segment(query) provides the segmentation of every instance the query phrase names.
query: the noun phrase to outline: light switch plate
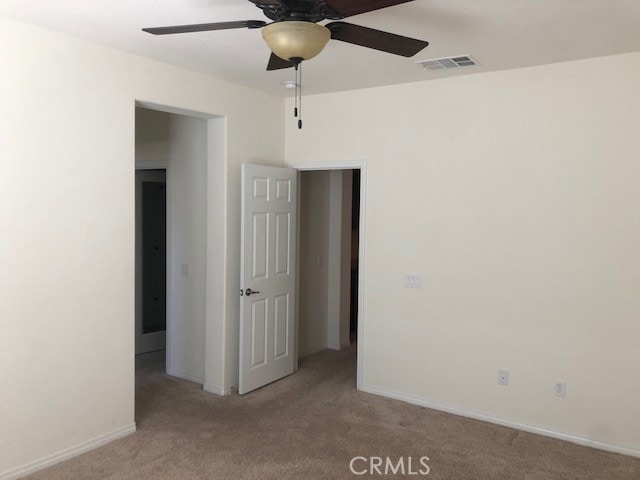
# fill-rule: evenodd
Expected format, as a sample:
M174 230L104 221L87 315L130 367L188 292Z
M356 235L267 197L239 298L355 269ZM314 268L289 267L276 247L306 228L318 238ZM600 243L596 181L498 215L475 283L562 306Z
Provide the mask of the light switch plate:
M181 275L184 277L189 277L190 275L190 265L188 264L182 264L181 267Z

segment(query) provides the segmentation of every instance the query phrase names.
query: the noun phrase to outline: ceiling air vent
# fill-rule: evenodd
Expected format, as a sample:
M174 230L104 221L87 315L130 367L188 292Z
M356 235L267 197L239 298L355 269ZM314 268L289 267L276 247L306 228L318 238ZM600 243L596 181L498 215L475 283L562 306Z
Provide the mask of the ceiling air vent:
M416 62L416 63L422 65L427 70L441 70L472 66L478 65L478 62L474 58L469 55L463 55L459 56L425 60Z

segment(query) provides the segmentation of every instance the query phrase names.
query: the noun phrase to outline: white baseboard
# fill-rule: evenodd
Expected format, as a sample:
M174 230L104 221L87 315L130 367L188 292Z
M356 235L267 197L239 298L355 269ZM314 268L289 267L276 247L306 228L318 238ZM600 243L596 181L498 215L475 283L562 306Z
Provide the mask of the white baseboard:
M200 377L174 370L167 370L166 372L168 375L177 377L186 380L200 384L204 384L204 378Z
M133 423L127 426L122 427L113 431L64 450L29 463L20 467L0 473L0 480L14 480L31 474L49 467L97 448L113 441L129 435L136 431L136 424Z
M511 421L479 413L445 405L440 403L417 397L391 392L381 388L364 384L360 389L361 391L382 396L399 400L408 403L448 413L491 423L527 432L566 441L584 446L615 453L636 457L640 457L640 451L619 446L604 443L594 440L531 425Z
M233 392L237 390L238 385L234 385L229 387L221 387L204 384L203 390L221 396L225 396L233 394Z

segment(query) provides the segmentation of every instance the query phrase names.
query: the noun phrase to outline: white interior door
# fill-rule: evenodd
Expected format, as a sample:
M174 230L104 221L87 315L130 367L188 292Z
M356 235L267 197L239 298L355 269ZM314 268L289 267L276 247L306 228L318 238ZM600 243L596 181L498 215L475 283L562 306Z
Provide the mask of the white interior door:
M239 393L243 394L293 373L295 366L294 344L295 322L295 287L297 175L297 170L264 166L243 164L241 172L242 193L240 343Z

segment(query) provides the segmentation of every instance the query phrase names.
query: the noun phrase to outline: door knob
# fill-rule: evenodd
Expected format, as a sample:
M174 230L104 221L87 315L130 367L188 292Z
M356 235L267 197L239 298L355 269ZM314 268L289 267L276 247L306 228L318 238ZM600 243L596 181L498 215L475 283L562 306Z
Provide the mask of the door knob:
M253 294L257 294L261 293L259 291L255 291L249 288L245 291L246 296L249 296Z

